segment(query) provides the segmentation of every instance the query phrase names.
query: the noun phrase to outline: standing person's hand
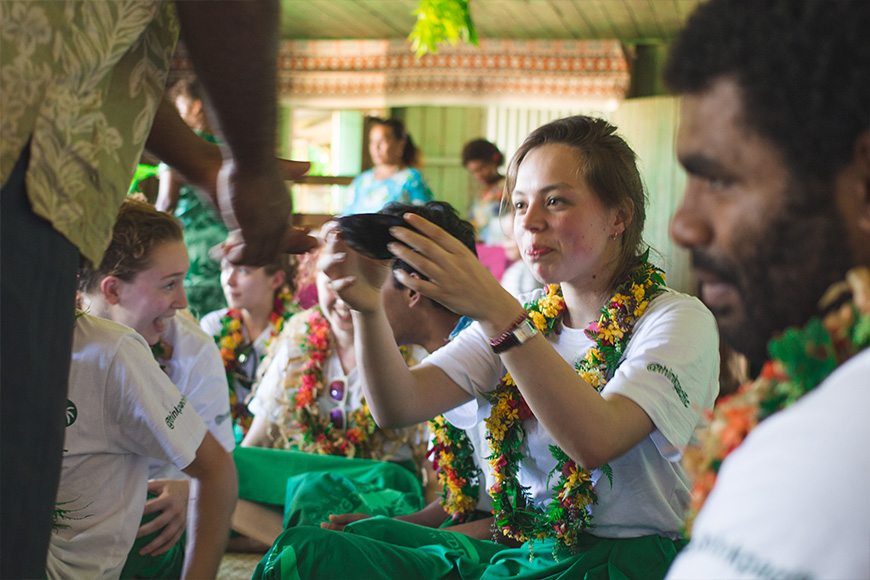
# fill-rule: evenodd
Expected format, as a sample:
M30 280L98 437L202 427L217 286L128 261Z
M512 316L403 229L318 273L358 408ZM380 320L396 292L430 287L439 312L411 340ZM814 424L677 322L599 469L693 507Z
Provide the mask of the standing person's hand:
M258 265L273 261L278 253L304 253L317 246L317 240L308 234L308 230L292 226L291 199L283 180L297 178L305 173L311 164L304 162L290 162L278 160L259 171L248 171L238 166L230 159L224 161L217 178L217 197L222 216L231 233L229 239L223 246L224 255L230 262Z

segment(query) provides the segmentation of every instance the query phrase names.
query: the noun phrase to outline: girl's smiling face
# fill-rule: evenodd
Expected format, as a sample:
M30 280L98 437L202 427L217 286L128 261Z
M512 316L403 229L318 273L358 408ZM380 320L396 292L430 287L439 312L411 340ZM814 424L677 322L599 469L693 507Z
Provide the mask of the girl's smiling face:
M319 305L324 316L328 321L333 332L353 332L353 321L351 315L350 309L345 302L338 298L329 286L329 278L321 271L317 273L316 282Z
M606 284L616 263L618 246L609 236L621 233L625 228L619 208L606 208L588 185L580 172L581 153L570 146L562 144L547 144L531 149L518 168L516 183L510 197L514 213L514 232L522 257L537 278L544 283L567 283L579 286Z
M157 343L160 335L165 329L165 320L172 317L177 310L186 308L188 304L183 287L183 280L189 268L189 260L186 246L182 240L161 243L152 249L149 267L141 271L129 282L117 279L117 303L110 310L110 318L132 328L141 334L149 344Z

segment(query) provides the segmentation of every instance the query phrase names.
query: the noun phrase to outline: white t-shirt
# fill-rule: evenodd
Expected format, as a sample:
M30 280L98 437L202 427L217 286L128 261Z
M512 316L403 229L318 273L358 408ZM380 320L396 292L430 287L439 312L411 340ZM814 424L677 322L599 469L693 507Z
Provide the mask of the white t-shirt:
M242 373L253 382L256 376L258 364L266 354L266 348L272 334L272 327L270 323L253 342L252 354L240 366ZM202 330L214 340L214 337L219 337L222 329L222 319L230 309L225 308L212 312L203 317L200 323ZM241 402L245 401L251 393L251 388L237 381L235 386L237 396ZM246 341L251 341L243 324L241 331Z
M295 394L295 388L287 388L288 374L293 385L297 385L307 357L301 347L308 318L313 310L306 310L289 318L272 348L271 357L263 362L268 366L255 387L254 394L248 404L248 409L256 416L265 416L270 424L274 424L282 422L282 415ZM323 366L325 386L337 380L346 382L346 397L341 401L335 400L330 394L328 388L323 388L317 401L321 416L328 417L335 409L343 409L345 417L351 412L361 409L364 395L358 371L354 369L345 374L339 357L334 348L327 358ZM405 461L413 459L410 448L405 444L398 448L390 442L385 445L384 453L391 461ZM289 433L293 432L291 426L285 425Z
M219 443L230 453L236 446L230 418L229 395L222 360L214 340L201 330L195 321L180 312L166 321L166 328L160 338L172 346L172 354L168 360L159 360L169 378L195 409ZM186 477L180 470L170 464L152 461L149 471L149 479L167 478L178 479Z
M594 519L593 535L616 538L656 534L678 538L689 496L689 482L678 461L704 411L710 409L718 392L718 334L713 315L695 298L669 290L654 300L637 323L621 364L605 388L606 392L617 393L630 399L644 409L655 425L654 431L631 451L609 462L613 472L613 485L596 469L592 475L599 502L591 508ZM493 353L479 324L475 323L423 362L440 368L462 388L476 398L480 420L488 415L490 406L481 393L493 390L506 372L499 356ZM537 420L528 420L523 425L527 436L523 446L525 457L519 467L519 482L528 487L534 504L543 507L553 498L546 482L556 463L548 447L555 442ZM594 344L581 329L563 328L561 334L552 334L547 338L560 356L572 365ZM526 297L526 301L544 294L539 290Z
M135 537L144 510L149 457L171 462L182 470L194 460L207 428L188 401L173 385L154 359L144 339L136 332L122 325L85 314L77 320L74 336L69 385L62 470L56 509L64 510L57 521L62 527L51 534L46 574L51 578L115 578L119 576Z
M866 446L870 438L870 422L867 417L870 399L870 349L866 349L838 368L820 386L791 407L762 422L723 463L715 485L694 523L691 542L678 556L668 574L668 578L725 578L737 580L752 578L813 578L838 580L870 578L870 452Z

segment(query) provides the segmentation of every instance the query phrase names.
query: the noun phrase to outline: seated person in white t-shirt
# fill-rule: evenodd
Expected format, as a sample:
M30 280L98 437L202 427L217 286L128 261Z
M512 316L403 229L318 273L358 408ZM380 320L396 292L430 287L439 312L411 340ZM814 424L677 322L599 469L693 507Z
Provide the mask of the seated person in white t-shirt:
M226 451L231 452L235 443L230 419L229 396L220 355L213 339L202 331L194 320L177 310L186 308L187 302L181 282L189 265L180 224L172 217L141 201L129 199L123 203L114 227L112 239L99 268L82 267L79 278L83 307L88 313L127 325L137 331L151 347L152 353L171 381L205 422L212 434ZM156 496L146 504L145 514L160 514L142 525L136 546L124 575L156 577L180 573L184 549L179 541L185 528L189 487L185 476L175 465L155 459L150 465L148 491Z
M181 578L215 578L228 534L230 516L235 503L237 481L231 457L208 430L185 396L176 389L149 352L141 335L120 324L84 314L76 320L68 395L63 461L46 572L49 578L118 578L133 544L145 502L147 473L152 458L171 463L191 478L190 538Z
M301 309L295 298L297 263L296 257L281 253L273 262L259 267L242 264L234 264L225 259L221 263L221 283L228 307L208 313L202 318L200 325L203 331L214 339L220 351L230 395L230 406L233 428L237 443L241 441L251 425L253 417L246 404L260 363L273 339L280 333L286 320Z

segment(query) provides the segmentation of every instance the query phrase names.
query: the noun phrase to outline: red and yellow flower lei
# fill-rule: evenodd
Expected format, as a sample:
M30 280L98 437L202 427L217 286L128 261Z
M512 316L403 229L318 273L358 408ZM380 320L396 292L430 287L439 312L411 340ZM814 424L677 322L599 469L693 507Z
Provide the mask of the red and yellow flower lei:
M819 384L838 366L858 352L870 347L870 270L858 267L847 274L846 282L835 285L823 298L820 307L824 310L832 304L842 303L824 317L813 317L802 329L789 329L769 344L770 361L765 364L758 378L742 386L737 392L722 399L707 416L709 425L698 431L698 443L685 450L683 464L693 483L690 512L685 525L685 535L689 536L695 518L712 490L721 464L730 453L735 450L761 421L792 404ZM843 301L850 293L851 299Z
M318 400L325 386L324 365L331 353L331 332L329 323L317 306L308 316L307 329L301 348L306 357L306 362L303 367L301 381L290 401L291 408L285 421L301 431L301 438L288 439L282 443L291 444L304 452L365 458L374 458L375 452L372 436L379 430L364 400L360 409L347 413L346 430L332 426L331 418L321 415Z
M598 502L589 471L580 467L557 446L551 445L549 449L558 463L550 475L559 472L559 479L553 490L553 499L546 510L533 506L526 488L520 484L517 477L519 465L525 454L520 451L525 435L522 421L535 418L508 372L490 396L492 410L486 421L491 453L489 459L495 475L495 482L489 491L492 497L495 522L502 534L521 542L536 539L554 538L558 547L572 548L583 531L592 525L589 506ZM645 253L641 264L602 309L600 319L584 331L596 344L576 366L577 373L598 391L602 390L616 369L632 334L635 323L645 311L650 301L658 295L664 282L664 273L649 263ZM560 287L552 284L547 286L545 296L525 306L540 333L547 335L558 329L565 306ZM612 474L608 465L600 469L612 481Z
M230 408L233 425L237 425L245 435L251 424L253 417L244 401L240 401L235 391L236 379L241 370L240 366L243 361L239 361L239 348L246 343L242 328L242 314L240 310L230 308L221 319L221 328L220 333L215 339L218 345L227 378L230 401ZM286 320L300 309L289 293L281 291L275 299L270 317L271 332L266 347L280 333Z
M429 453L432 457L432 464L442 488L442 498L441 503L446 513L450 515L455 523L463 523L476 507L479 499L479 469L474 460L474 450L464 430L458 428L449 423L444 416L438 416L429 422L429 429L433 436L433 445Z

